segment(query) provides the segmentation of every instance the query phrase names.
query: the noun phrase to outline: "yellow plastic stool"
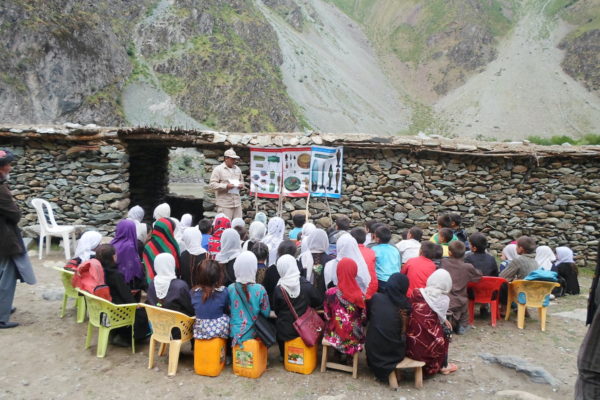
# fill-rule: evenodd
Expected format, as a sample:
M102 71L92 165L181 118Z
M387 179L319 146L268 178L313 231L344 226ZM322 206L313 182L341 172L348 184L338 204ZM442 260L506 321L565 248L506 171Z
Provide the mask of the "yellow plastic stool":
M222 338L213 338L215 339L205 340L196 339L194 345L194 367L196 374L205 376L214 377L219 376L225 365L227 340Z
M268 350L264 344L258 339L251 339L242 343L242 346L238 345L233 347L233 371L236 375L255 379L260 377L266 369L267 363L267 354Z
M287 371L303 374L310 374L317 368L317 346L309 347L303 342L302 338L298 337L298 338L285 342L284 349L284 366Z

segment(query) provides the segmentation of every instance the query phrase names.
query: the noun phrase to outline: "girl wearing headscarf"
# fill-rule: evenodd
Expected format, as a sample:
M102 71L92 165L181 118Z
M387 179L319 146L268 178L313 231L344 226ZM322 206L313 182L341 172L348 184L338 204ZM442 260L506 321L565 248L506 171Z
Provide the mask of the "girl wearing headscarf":
M450 301L448 294L452 288L452 280L450 274L445 269L438 269L428 277L426 287L414 290L411 300L412 304L412 309L407 331L407 339L406 356L416 360L425 362L424 371L425 375L432 375L439 372L446 374L456 371L458 367L454 364L448 364L448 354L449 340L444 331L444 325L451 331L451 326L446 317Z
M159 205L154 209L153 216L154 220L157 221L164 218L170 218L171 216L171 209L169 204L167 203L163 203Z
M502 272L508 265L511 261L519 256L517 252L517 247L516 243L511 243L504 247L501 254L502 261L499 267L499 272Z
M105 283L109 288L113 304L127 304L138 303L138 301L133 295L117 265L118 257L114 246L109 243L98 246L96 255L97 259L102 265L105 277ZM134 338L137 340L147 337L150 333L148 321L146 313L143 308L137 308L136 313L134 327ZM115 334L112 338L111 343L123 347L129 347L131 344L131 327L117 328Z
M240 227L245 228L245 221L241 218L234 218L231 223L231 227L235 229L236 227Z
M221 249L221 236L225 230L231 228L231 224L229 219L222 214L216 216L213 225L213 232L209 240L209 245L208 250L212 255L219 253Z
M337 250L336 258L325 264L324 275L325 285L329 286L330 282L337 286L337 275L336 271L339 261L344 258L349 258L355 261L357 265L358 271L356 279L359 286L363 293L366 293L368 287L371 279L368 267L361 253L356 240L348 233L344 233L338 238L336 246Z
M267 215L263 212L257 212L255 216L254 221L258 221L264 224L266 228L267 224Z
M234 228L229 228L224 231L221 238L221 251L216 255L215 259L224 269L224 279L226 286L227 286L235 281L234 267L235 259L242 251L240 238L238 233Z
M318 293L323 297L327 288L325 284L324 273L323 273L325 265L335 257L325 254L329 246L328 234L322 229L315 229L309 236L305 243L303 237L303 247L306 249L300 254L299 261L303 276L306 276L306 280L313 284Z
M268 296L266 291L260 284L256 284L255 280L257 268L257 261L256 257L252 252L244 251L236 258L234 265L235 282L228 286L228 291L230 302L231 317L230 324L230 336L232 339L232 347L245 341L256 337L256 333L253 321L255 321L260 312L266 319L270 313L270 308Z
M243 249L246 250L251 251L254 244L261 241L265 237L266 233L266 226L262 222L258 221L254 221L250 224L249 231L249 238L243 245Z
M192 221L192 214L184 214L178 224L177 224L174 236L177 241L180 248L180 252L183 252L185 249L185 245L183 241L183 233L187 228L191 227Z
M365 339L366 309L364 294L357 283L357 276L358 270L357 263L351 258L342 258L337 264L336 272L337 278L337 286L329 289L325 294L324 308L326 324L324 338L339 352L350 356L362 350Z
M156 256L154 264L156 275L148 288L146 303L155 306L183 313L189 316L195 316L194 309L191 302L190 289L187 283L176 276L176 265L175 258L170 253L163 253Z
M275 264L277 260L277 250L279 245L284 239L285 227L285 223L283 219L279 217L274 217L269 220L267 230L267 234L262 241L264 243L269 247L269 260L268 265L270 266Z
M307 249L308 251L308 240L311 234L317 230L316 226L312 223L308 222L303 225L301 235L301 253L304 253Z
M145 279L144 270L139 256L139 252L137 247L138 243L135 223L129 219L124 219L117 224L114 238L111 243L115 249L117 257L117 265L125 280L130 289L134 290L139 289L147 289L147 283Z
M73 271L77 269L79 265L88 260L94 256L94 249L101 243L102 236L99 232L95 231L86 231L81 237L77 243L77 246L75 251L74 258L68 261L64 268L64 269L68 270Z
M284 351L284 342L298 338L299 336L293 325L295 319L290 309L285 300L283 290L290 301L297 315L300 316L304 314L308 306L315 308L321 305L323 298L317 294L312 285L300 276L296 260L293 256L287 254L280 257L277 261L277 268L280 278L273 296L272 310L276 313L277 317L276 323L277 337L280 353L283 357Z
M181 253L180 260L180 276L191 288L192 284L192 272L194 268L206 258L206 250L201 246L202 238L202 234L197 227L190 227L185 229L182 236L182 241L186 249Z
M406 295L409 285L409 281L405 274L395 273L390 276L384 293L375 293L370 302L368 310L369 328L366 335L366 348L367 362L370 368L379 380L387 383L389 374L395 370L396 365L404 359L406 350L406 332L411 308L411 304Z
M144 248L143 257L143 263L145 268L146 276L148 283L153 280L156 274L154 266L155 258L162 253L168 253L173 256L177 270L179 272L179 247L173 235L175 227L175 223L170 218L162 218L155 222L150 239Z
M137 239L144 245L147 238L147 225L142 222L144 217L145 213L142 207L138 205L129 210L127 219L128 219L134 222L136 226L136 233Z
M539 267L544 270L549 271L552 269L553 262L557 259L552 249L548 246L539 246L536 250L536 254L535 259Z
M574 295L580 293L580 288L578 280L578 270L573 257L573 251L567 247L558 247L556 250L556 261L551 269L558 273L565 281L565 293Z

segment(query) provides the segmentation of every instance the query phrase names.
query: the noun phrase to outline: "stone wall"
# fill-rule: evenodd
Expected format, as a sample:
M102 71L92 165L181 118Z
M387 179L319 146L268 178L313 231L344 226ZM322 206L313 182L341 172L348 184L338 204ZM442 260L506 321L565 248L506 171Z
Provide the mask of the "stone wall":
M10 187L21 208L23 215L21 226L37 224L37 217L30 200L37 197L47 200L53 205L53 211L58 224L67 225L87 225L105 233L114 231L113 222L119 220L125 215L130 202L129 197L129 169L128 156L118 139L105 145L91 146L62 141L29 140L21 142L3 143L1 147L11 149L19 156L11 174Z
M533 159L510 159L462 155L458 156L427 152L417 154L396 150L356 149L345 147L343 197L339 200L310 199L309 206L310 215L320 226L328 226L331 222L328 216L349 215L356 226L372 218L386 222L393 228L397 240L402 231L416 225L422 228L426 238L436 232L436 219L439 214L449 212L459 213L463 219L463 225L469 233L479 231L487 234L491 250L497 255L507 243L523 235L531 235L537 239L538 244L554 247L566 245L573 249L580 264L595 265L598 242L598 211L600 207L600 161L596 159L543 159L537 165ZM291 222L291 211L306 208L306 199L285 199L283 218ZM258 210L267 212L270 217L276 215L278 200L258 199ZM206 167L206 182L213 166L218 163L219 150L208 150ZM243 206L249 222L254 215L256 206L254 198L244 196ZM246 149L236 149L242 157L240 166L247 176L249 153ZM205 204L205 210L213 210L210 204Z

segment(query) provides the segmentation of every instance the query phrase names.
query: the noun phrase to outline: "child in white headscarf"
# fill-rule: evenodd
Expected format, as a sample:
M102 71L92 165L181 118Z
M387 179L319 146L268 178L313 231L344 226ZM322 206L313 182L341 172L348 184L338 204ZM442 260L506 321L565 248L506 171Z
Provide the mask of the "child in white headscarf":
M90 259L95 254L94 250L100 243L102 239L102 234L96 231L87 231L82 235L77 244L75 252L74 259L79 259L79 263L82 263Z
M511 243L504 247L502 251L501 256L502 261L499 267L499 272L501 272L507 267L510 262L511 261L519 256L517 252L517 247L516 243Z
M185 250L181 252L180 259L180 269L181 279L185 281L191 288L192 284L192 270L206 258L207 251L201 246L202 238L202 234L197 227L189 227L184 230L182 237L182 243L185 249Z
M154 261L154 269L156 274L148 289L146 303L152 305L183 313L192 317L195 313L191 302L190 293L190 289L187 283L181 279L177 279L175 271L176 264L175 259L170 253L162 253L157 255Z
M269 247L269 266L275 264L277 259L277 251L279 244L283 241L284 237L285 229L285 223L283 219L279 217L274 217L269 220L267 231L267 234L262 241L264 243Z
M337 250L336 258L325 264L324 275L325 285L329 286L330 282L337 286L337 265L340 260L344 258L349 258L356 262L358 269L357 278L357 282L362 292L366 294L371 278L368 267L361 253L356 240L348 233L344 233L338 238L336 246Z
M144 217L145 213L142 207L137 205L129 210L127 219L131 220L135 223L136 227L136 235L138 240L145 244L148 235L147 226L146 224L142 222Z
M553 263L556 259L555 254L549 246L539 246L536 250L536 254L535 259L538 264L539 268L547 271L551 271Z
M221 237L221 245L220 252L216 255L215 260L221 264L225 265L225 282L227 286L234 281L234 263L236 258L242 251L240 237L236 229L228 228L223 233Z
M169 204L167 203L163 203L159 205L154 209L153 216L154 220L156 221L162 218L170 218L171 214L171 209Z
M254 221L250 224L249 231L249 236L248 240L244 242L243 247L244 250L252 250L253 245L258 242L262 241L266 235L266 226L262 222L258 221Z

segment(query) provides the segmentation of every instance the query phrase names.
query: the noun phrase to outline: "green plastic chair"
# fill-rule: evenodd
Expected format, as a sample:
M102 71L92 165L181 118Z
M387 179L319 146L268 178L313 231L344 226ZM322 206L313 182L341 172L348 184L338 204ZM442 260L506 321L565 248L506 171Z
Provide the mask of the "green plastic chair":
M65 270L64 268L56 267L52 267L60 273L61 279L64 289L63 301L60 316L62 319L65 315L66 308L68 299L71 298L75 299L77 311L76 316L77 323L81 323L84 322L86 313L86 305L84 297L78 293L76 289L72 285L72 279L74 275L74 272Z
M117 328L131 326L132 336L132 353L135 353L134 328L136 308L138 307L138 303L124 304L117 305L104 299L81 290L75 289L80 293L84 295L87 305L89 322L85 344L85 349L89 348L91 344L92 334L92 328L95 327L99 329L98 336L97 353L97 357L101 358L105 356L108 345L110 331Z

